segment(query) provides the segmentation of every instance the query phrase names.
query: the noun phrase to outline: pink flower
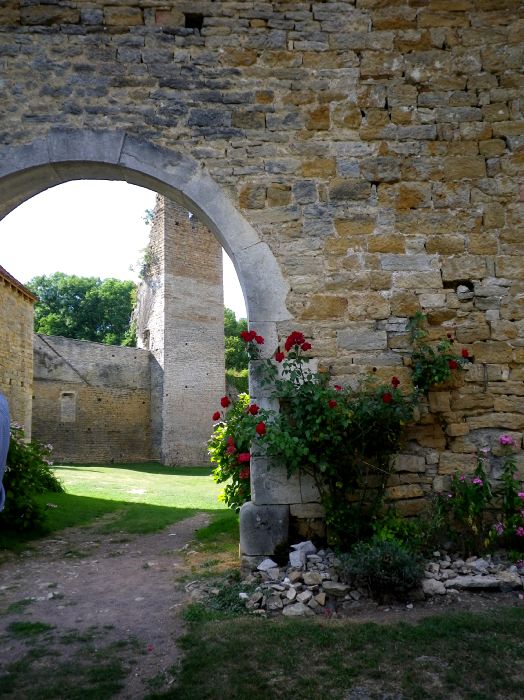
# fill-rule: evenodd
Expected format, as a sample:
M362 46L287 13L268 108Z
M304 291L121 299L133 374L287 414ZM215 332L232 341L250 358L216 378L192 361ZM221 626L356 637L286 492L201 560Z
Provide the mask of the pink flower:
M497 522L494 526L494 528L499 536L503 534L504 532L504 527L502 523L501 522Z
M462 482L464 482L466 477L464 476L466 475L462 474L459 479Z
M519 498L524 500L524 492L518 492L518 494L517 494Z
M524 527L520 526L521 527L516 528L515 534L519 537L524 537Z
M499 438L499 443L504 446L509 445L514 445L514 441L512 437L506 434L502 434Z
M483 485L483 480L478 477L475 477L472 481L473 484L481 486Z

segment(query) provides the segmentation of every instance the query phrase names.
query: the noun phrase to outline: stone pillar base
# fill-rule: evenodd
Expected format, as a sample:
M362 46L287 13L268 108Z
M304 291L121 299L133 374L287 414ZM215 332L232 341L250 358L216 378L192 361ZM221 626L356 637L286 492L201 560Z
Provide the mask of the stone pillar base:
M259 557L263 558L273 555L278 546L284 544L288 541L289 521L289 505L267 505L259 506L250 501L243 505L240 511L240 552L241 560L245 557Z

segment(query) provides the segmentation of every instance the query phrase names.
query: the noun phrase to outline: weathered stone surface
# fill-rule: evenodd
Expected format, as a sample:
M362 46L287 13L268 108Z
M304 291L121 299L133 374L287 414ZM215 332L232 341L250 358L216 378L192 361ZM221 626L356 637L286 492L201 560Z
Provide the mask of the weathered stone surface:
M289 507L285 505L276 505L258 506L251 502L247 502L242 507L240 513L241 530L240 541L240 550L242 554L248 555L273 554L276 547L287 540L288 533Z
M458 576L455 578L445 581L444 585L447 589L451 588L458 589L499 589L501 586L501 582L498 577L485 575L487 576Z
M313 611L301 602L296 603L292 604L285 607L282 612L283 615L289 617L298 617L309 616L314 615Z
M359 351L370 350L383 350L387 348L387 335L385 331L381 330L377 330L375 325L367 324L349 324L345 329L337 332L337 342L340 348Z
M440 581L430 578L426 578L422 580L422 589L426 596L431 597L438 595L446 595L446 586Z

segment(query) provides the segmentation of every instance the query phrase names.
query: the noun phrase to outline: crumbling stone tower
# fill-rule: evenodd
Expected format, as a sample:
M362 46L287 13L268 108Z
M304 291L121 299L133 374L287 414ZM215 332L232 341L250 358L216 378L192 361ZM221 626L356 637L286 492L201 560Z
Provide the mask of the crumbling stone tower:
M210 417L225 389L222 269L222 248L211 233L198 220L172 201L158 195L151 229L149 245L145 252L137 306L137 327L138 345L150 350L152 363L151 380L151 403L153 452L165 465L200 465L208 462L206 446L212 426Z

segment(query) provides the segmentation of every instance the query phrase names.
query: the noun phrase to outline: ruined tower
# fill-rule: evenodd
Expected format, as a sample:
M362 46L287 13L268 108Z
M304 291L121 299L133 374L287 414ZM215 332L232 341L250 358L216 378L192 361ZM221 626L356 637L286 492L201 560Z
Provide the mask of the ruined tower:
M210 417L224 392L224 315L222 277L222 250L215 238L198 220L172 201L158 195L155 208L149 243L144 256L136 315L138 345L151 351L151 400L153 453L166 465L199 465L208 463L207 443L212 426Z

